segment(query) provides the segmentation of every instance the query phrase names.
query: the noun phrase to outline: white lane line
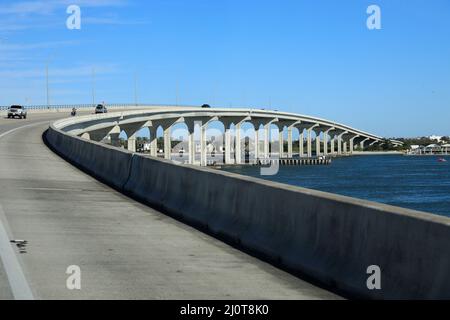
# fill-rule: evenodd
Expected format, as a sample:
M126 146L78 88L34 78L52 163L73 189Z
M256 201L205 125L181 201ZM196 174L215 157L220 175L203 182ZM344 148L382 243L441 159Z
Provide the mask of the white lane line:
M35 187L23 187L18 189L21 189L19 190L36 191L49 191L68 192L80 192L84 191L83 189L79 189L61 188L53 188Z
M32 292L26 279L21 266L14 251L10 242L10 239L4 225L3 225L1 217L5 217L5 215L2 207L0 204L0 255L3 265L6 274L10 285L11 290L15 300L34 300Z
M23 270L19 262L11 244L10 239L6 230L5 225L7 226L6 216L0 203L0 256L5 272L7 276L14 299L19 300L34 300L33 294L24 274ZM50 122L48 121L44 121L42 122L34 123L15 128L1 134L0 135L0 139L18 130L33 126L36 126Z
M36 126L44 124L51 122L51 120L47 120L49 121L45 121L34 123L33 123L26 125L18 127L15 128L5 132L1 134L0 135L0 139L18 130L23 129L29 127Z

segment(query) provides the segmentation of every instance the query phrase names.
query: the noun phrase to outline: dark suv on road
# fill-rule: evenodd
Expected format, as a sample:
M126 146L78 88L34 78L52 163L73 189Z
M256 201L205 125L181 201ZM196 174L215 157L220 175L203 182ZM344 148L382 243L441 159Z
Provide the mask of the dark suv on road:
M96 106L95 110L95 114L107 113L108 112L106 107L104 105L100 104Z
M7 112L8 118L13 118L18 117L22 119L26 119L27 117L27 112L23 106L16 105L12 105L8 110L8 114Z

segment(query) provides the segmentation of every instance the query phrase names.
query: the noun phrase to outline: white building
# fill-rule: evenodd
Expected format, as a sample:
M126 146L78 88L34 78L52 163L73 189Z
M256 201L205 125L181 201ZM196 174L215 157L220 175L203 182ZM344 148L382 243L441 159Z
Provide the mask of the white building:
M433 136L429 136L429 139L432 140L437 141L439 144L442 140L443 136L431 135Z

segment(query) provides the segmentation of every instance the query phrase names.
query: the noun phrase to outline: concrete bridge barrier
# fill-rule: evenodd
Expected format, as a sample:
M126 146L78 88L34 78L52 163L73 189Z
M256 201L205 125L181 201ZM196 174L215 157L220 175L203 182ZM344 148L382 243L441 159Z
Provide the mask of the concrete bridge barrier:
M52 126L46 135L48 145L65 157L90 173L120 190L151 205L164 210L171 215L181 217L190 223L207 229L212 233L233 242L279 265L354 297L392 299L450 299L450 219L419 212L267 181L195 166L174 164L170 161L147 157L72 136ZM377 265L381 270L381 290L369 290L367 286L367 267Z
M71 136L50 128L47 132L45 138L48 144L58 153L100 180L105 182L121 190L128 179L130 172L132 153L125 150L120 150L116 148L106 145L89 141L76 137Z

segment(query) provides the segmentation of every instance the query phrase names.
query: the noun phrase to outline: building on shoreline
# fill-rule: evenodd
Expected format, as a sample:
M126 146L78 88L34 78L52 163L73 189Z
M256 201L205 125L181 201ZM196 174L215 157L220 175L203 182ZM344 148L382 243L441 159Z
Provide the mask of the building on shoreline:
M411 155L449 155L450 153L450 144L445 144L441 145L437 144L431 144L426 146L414 145L413 144L406 154Z

